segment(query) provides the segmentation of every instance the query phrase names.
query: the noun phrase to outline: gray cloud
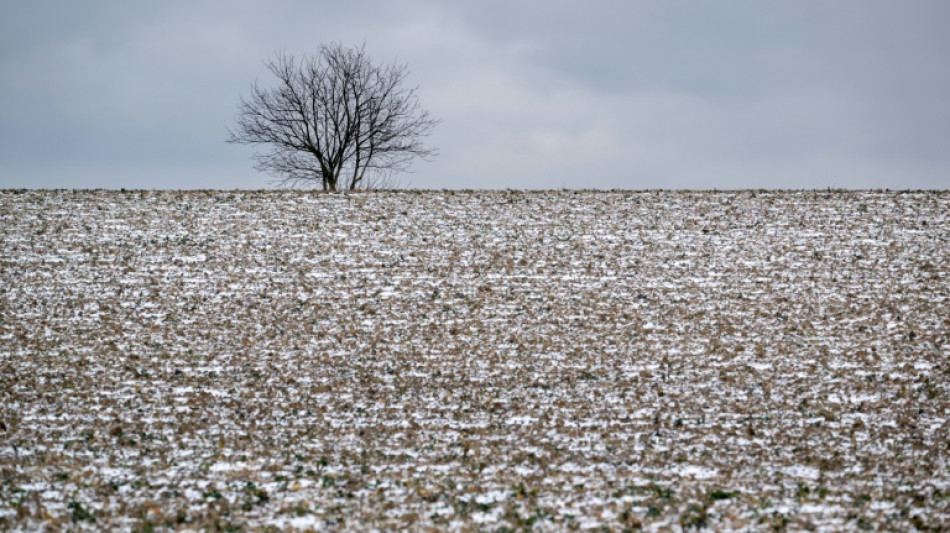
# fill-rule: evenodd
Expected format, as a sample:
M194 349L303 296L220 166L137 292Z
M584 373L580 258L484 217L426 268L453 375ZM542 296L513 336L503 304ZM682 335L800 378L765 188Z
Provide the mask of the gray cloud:
M606 0L591 2L545 1L454 3L382 0L347 3L290 1L281 2L95 3L56 2L28 3L5 8L0 27L0 187L14 187L257 188L269 181L252 170L249 149L222 143L238 98L255 78L268 79L261 61L278 49L306 53L323 41L364 42L376 59L408 62L425 106L444 121L430 140L442 153L433 163L418 163L404 181L414 187L623 187L627 188L842 187L943 188L950 186L950 104L949 37L943 29L950 5L940 1L726 1L714 3Z

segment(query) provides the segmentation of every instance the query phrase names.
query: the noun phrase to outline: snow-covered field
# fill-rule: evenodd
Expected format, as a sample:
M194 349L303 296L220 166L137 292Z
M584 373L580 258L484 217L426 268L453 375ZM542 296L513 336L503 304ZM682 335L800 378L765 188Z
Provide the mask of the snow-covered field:
M847 529L950 529L950 192L397 192L330 195L306 192L209 192L1 191L0 213L0 529L31 530L46 525L86 528L437 530L686 528L843 530Z

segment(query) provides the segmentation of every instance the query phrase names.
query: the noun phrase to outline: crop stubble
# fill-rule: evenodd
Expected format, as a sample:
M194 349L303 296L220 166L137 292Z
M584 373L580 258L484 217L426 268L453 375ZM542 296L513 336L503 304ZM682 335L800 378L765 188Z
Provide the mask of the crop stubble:
M943 192L750 191L728 192L461 191L336 194L301 192L1 191L0 196L0 528L29 530L42 525L87 527L426 529L710 527L755 530L784 526L821 529L950 528L950 386L950 286L950 194Z

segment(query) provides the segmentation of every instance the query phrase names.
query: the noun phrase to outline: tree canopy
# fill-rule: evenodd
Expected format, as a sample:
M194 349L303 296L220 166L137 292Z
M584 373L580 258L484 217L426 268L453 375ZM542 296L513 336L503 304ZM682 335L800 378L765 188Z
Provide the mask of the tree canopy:
M422 142L438 123L421 106L414 87L405 87L408 68L400 63L382 64L371 61L363 47L346 47L340 44L322 45L316 54L298 58L285 52L279 52L264 64L278 79L274 87L262 87L255 81L248 97L241 97L236 118L237 127L229 132L228 142L261 146L262 150L255 154L256 168L275 176L283 184L292 186L305 185L320 186L325 190L376 188L391 184L394 173L406 171L414 158L426 158L436 153Z

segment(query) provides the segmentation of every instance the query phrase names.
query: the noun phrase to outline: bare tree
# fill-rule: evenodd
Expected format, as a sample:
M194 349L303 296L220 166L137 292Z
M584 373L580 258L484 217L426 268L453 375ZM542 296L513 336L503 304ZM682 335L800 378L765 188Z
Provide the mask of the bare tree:
M403 86L409 71L405 65L395 63L386 65L373 63L365 52L365 47L353 48L334 44L321 46L317 54L299 59L281 51L264 64L279 80L275 88L261 88L255 81L248 98L241 98L236 119L238 128L229 131L228 143L266 145L270 150L255 153L256 169L276 176L282 185L320 185L325 190L376 188L390 184L394 173L407 170L412 160L435 155L435 151L425 146L422 141L438 123L420 105L415 89Z

